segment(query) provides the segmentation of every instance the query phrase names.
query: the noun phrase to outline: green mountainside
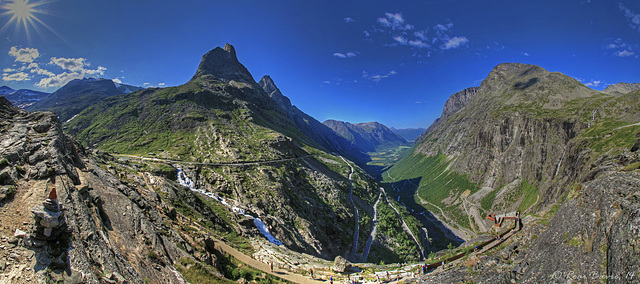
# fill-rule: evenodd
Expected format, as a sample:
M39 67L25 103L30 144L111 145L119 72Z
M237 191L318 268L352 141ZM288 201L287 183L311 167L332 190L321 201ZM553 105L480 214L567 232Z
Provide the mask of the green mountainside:
M300 131L274 99L269 96L239 61L232 46L226 45L224 49L219 47L204 55L196 75L184 85L160 89L149 89L107 98L89 107L64 126L68 132L79 139L83 144L113 153L156 157L178 161L210 164L173 164L182 169L195 183L197 187L240 202L250 210L257 213L271 229L274 236L282 241L288 248L328 258L345 253L352 244L354 229L354 212L348 199L350 167L338 156L327 153L324 147ZM354 194L368 204L373 204L377 195L377 186L360 168L354 167ZM370 226L364 218L360 227L360 243L364 244ZM245 166L227 166L223 164L239 162L262 162Z

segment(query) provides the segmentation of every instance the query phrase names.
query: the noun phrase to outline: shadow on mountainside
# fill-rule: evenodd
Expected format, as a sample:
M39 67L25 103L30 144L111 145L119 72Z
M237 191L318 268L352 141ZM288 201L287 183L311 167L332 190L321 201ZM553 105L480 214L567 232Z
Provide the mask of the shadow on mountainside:
M458 237L450 230L429 211L415 201L415 197L418 183L419 185L422 178L414 178L399 181L392 183L383 183L382 185L387 191L390 198L404 206L411 215L421 222L422 226L427 229L428 236L432 241L426 254L430 252L436 252L447 248L449 243L458 246L465 241Z

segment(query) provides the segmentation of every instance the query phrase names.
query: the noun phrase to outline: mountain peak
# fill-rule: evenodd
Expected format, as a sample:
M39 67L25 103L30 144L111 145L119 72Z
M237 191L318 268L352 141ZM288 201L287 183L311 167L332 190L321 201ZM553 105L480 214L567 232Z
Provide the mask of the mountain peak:
M205 75L210 75L225 82L234 81L238 81L246 83L254 84L255 82L248 70L238 61L234 47L228 43L222 48L218 47L208 52L203 56L197 71L192 80Z
M640 83L632 83L618 82L620 83L610 85L603 90L602 92L613 95L620 95L624 94L640 89Z
M521 77L533 75L538 74L544 74L550 72L539 66L527 64L517 63L502 63L493 68L493 69L489 75L489 77L493 76L505 78Z

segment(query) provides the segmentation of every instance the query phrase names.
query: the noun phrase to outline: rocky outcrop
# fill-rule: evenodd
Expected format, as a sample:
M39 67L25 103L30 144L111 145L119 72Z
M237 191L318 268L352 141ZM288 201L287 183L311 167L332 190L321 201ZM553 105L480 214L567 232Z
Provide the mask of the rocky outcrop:
M2 103L0 110L2 117L0 160L4 160L2 170L3 184L12 183L16 191L13 199L3 201L2 217L4 224L0 229L5 235L19 227L33 223L32 234L15 234L21 237L12 248L16 265L4 269L0 282L23 283L16 280L56 277L63 271L67 271L66 279L75 283L100 283L102 273L110 272L120 275L118 284L124 281L139 283L146 279L153 282L178 283L185 281L172 264L189 255L175 245L182 242L180 235L164 223L163 204L157 193L121 180L105 170L96 162L97 158L88 156L80 145L62 132L60 124L55 114L48 112L27 113Z

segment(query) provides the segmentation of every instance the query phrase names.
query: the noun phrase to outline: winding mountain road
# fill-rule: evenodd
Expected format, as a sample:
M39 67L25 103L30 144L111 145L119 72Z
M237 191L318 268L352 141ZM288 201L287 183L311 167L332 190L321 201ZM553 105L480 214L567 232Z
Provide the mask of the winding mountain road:
M165 159L157 158L152 158L132 155L118 154L114 154L113 156L131 159L137 160L157 162L165 163L182 164L190 165L217 166L237 166L256 165L273 163L280 162L290 161L303 159L311 157L316 155L308 155L299 157L291 158L286 158L269 160L259 161L243 161L223 163L210 163L190 162L186 161Z

